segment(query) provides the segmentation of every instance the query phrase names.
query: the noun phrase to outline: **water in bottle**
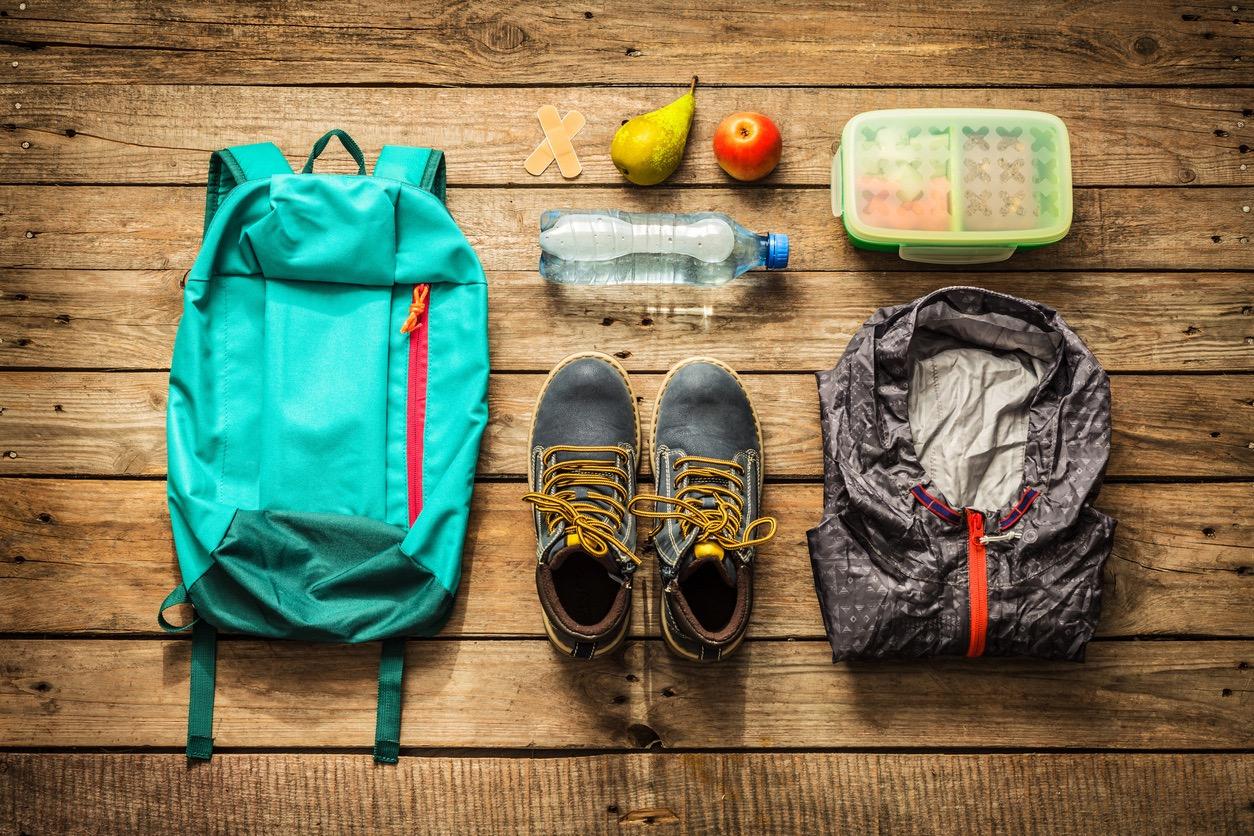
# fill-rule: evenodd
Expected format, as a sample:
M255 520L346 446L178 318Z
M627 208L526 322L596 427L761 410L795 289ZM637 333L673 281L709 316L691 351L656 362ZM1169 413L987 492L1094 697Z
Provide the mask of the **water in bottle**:
M722 213L635 213L612 210L550 210L541 215L541 247L540 274L550 281L566 284L687 284L713 286L725 284L753 267L777 269L787 266L789 249L787 235L772 233L761 235L749 231Z

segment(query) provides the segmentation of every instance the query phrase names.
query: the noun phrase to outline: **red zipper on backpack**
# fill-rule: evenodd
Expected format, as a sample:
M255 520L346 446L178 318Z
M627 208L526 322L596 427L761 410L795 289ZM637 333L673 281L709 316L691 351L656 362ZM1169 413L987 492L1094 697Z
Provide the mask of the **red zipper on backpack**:
M967 657L981 656L985 649L988 621L988 586L986 546L981 540L985 534L985 521L981 512L971 509L966 509L966 517L968 536L968 558L970 633Z
M407 403L407 461L409 514L411 527L420 514L423 502L422 490L423 448L428 369L428 326L430 285L419 284L414 287L413 298L408 315L401 329L401 333L409 335L409 359Z

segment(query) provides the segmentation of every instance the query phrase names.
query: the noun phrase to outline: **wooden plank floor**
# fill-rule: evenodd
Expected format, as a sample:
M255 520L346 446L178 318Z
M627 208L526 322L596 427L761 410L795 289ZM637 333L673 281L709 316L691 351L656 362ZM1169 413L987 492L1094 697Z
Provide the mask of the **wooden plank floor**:
M941 2L707 4L283 2L252 4L5 0L0 9L0 518L0 832L329 832L776 833L883 832L1254 833L1254 12L1243 1ZM189 643L156 630L154 608L177 579L164 501L166 368L181 309L180 281L198 248L208 151L271 138L297 163L324 129L347 128L372 158L385 142L443 147L449 155L450 207L481 255L491 283L491 408L458 603L441 638L410 643L401 765L387 770L370 764L376 648L324 648L228 636L222 641L214 761L188 769L183 758ZM1083 665L988 659L831 665L810 577L804 532L819 519L821 456L813 372L830 366L872 310L951 283L970 283L1043 301L1061 311L1112 374L1114 441L1101 508L1120 520L1096 638ZM542 375L567 352L609 351L631 370L647 416L663 371L689 354L715 354L743 371L762 411L770 469L764 503L780 520L779 536L761 553L758 601L745 650L722 666L695 668L670 656L658 640L655 578L646 571L624 652L586 665L554 656L543 639L531 578L532 544L520 495L526 428ZM986 269L930 269L850 248L827 206L831 142L858 110L935 105L1039 108L1059 114L1073 132L1076 219L1067 240ZM795 257L786 273L752 273L716 293L680 288L553 289L535 274L538 214L554 206L726 211L752 228L790 233ZM671 100L694 72L703 79L689 154L665 188L627 188L608 161L609 140L621 119ZM738 108L771 113L784 131L784 163L765 183L739 187L720 173L707 147L719 117ZM532 113L545 102L585 112L579 180L527 177L520 164L539 137Z

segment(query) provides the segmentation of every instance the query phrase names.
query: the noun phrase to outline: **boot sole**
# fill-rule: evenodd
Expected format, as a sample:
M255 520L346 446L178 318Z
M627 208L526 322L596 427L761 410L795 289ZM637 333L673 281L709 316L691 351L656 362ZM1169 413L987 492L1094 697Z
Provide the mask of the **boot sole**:
M563 656L573 657L574 647L563 642L558 636L547 614L542 607L541 612L544 629L552 647ZM630 613L625 619L616 636L605 647L598 647L588 659L596 659L616 651L623 643L629 631L630 619Z
M718 659L702 659L699 654L695 654L680 645L671 632L669 626L669 621L664 611L658 614L661 619L663 638L666 645L671 652L685 659L703 664L711 664L725 660L737 650L747 635L747 629L730 644L724 647ZM664 599L661 603L661 607L666 607ZM664 590L660 595L665 596Z

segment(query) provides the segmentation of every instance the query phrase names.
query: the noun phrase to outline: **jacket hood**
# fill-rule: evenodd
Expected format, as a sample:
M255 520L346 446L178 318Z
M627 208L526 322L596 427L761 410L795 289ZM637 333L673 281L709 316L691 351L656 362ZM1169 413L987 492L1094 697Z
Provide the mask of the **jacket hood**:
M938 486L922 461L937 462L917 448L910 419L911 383L918 363L967 347L994 355L1017 355L1035 381L1025 396L1028 423L1018 483L1002 503L978 508L1000 521L1010 514L1025 490L1033 488L1042 494L1038 501L1058 509L1060 525L1069 525L1100 484L1109 451L1108 378L1092 354L1055 311L1044 305L973 287L946 287L907 304L878 310L850 342L841 366L818 375L825 430L835 432L826 442L825 477L844 481L851 502L863 512L881 520L885 528L905 533L915 515L918 500L912 491L918 485L953 509L969 505ZM1085 407L1085 395L1097 392L1099 400ZM826 404L844 401L841 411L828 410ZM862 478L869 473L881 474L881 478Z

